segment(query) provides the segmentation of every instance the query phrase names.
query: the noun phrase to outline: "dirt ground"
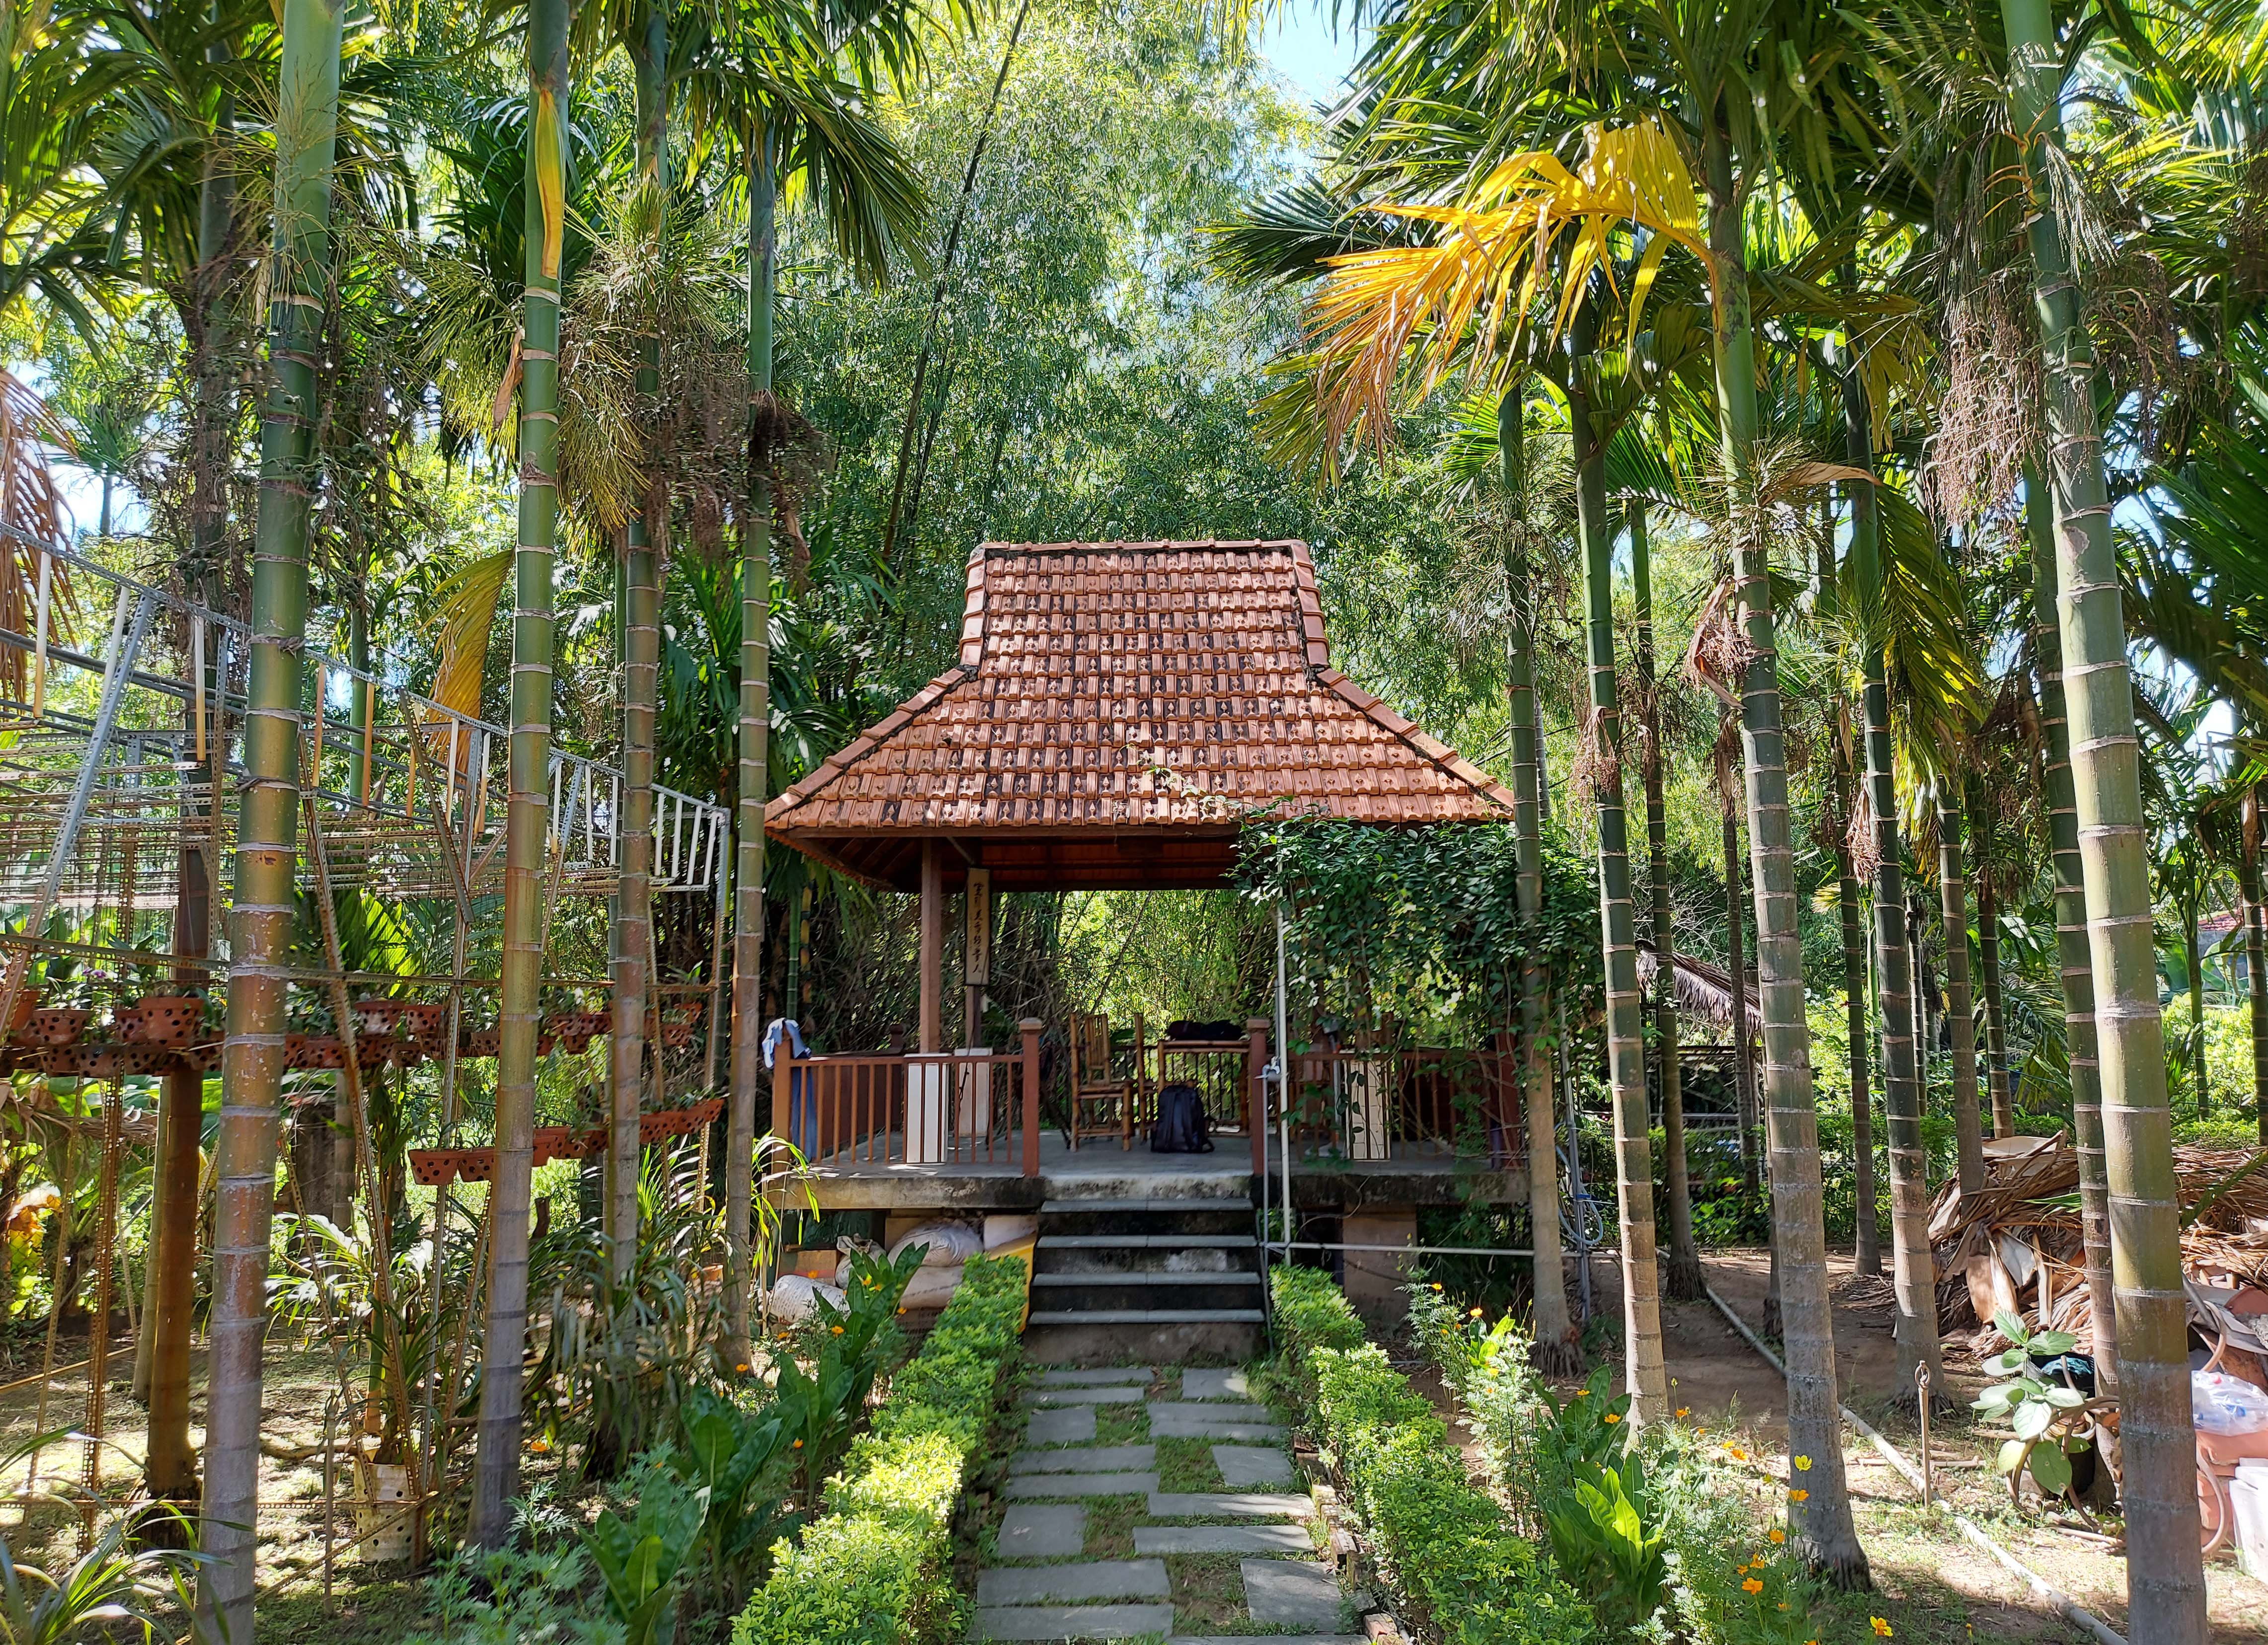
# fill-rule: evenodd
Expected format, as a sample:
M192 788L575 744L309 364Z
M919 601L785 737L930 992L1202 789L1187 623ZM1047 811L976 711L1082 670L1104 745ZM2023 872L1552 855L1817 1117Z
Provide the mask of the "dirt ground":
M1845 1597L1822 1641L1874 1640L1869 1617L1883 1617L1898 1640L1950 1645L1980 1641L2080 1641L2090 1639L1935 1513L1924 1512L1916 1492L1867 1443L1845 1428L1845 1458L1861 1540L1869 1556L1876 1592ZM2081 1527L2050 1525L2036 1500L2018 1512L1990 1463L2002 1435L1974 1428L1965 1406L1989 1381L1964 1346L1948 1341L1945 1367L1962 1414L1932 1421L1934 1480L1940 1494L2023 1564L2123 1633L2125 1626L2125 1567L2117 1547ZM1690 1409L1690 1420L1743 1434L1747 1447L1786 1473L1784 1383L1706 1300L1663 1303L1665 1357L1675 1403ZM1834 1326L1843 1402L1918 1463L1920 1436L1914 1415L1892 1409L1896 1363L1887 1313L1855 1311L1838 1300L1852 1260L1830 1256L1838 1299ZM2244 1575L2227 1550L2207 1563L2213 1645L2258 1645L2268 1637L2268 1585ZM1712 1288L1759 1332L1768 1281L1768 1254L1761 1250L1711 1252L1704 1259ZM1619 1311L1619 1279L1611 1262L1598 1262L1594 1277L1598 1308Z
M266 1366L260 1522L260 1625L261 1639L280 1645L372 1645L401 1638L422 1618L423 1585L403 1581L404 1566L371 1564L352 1550L351 1478L343 1460L337 1468L332 1605L326 1610L323 1590L324 1478L322 1451L326 1409L338 1384L337 1366L328 1350L308 1351L280 1343L271 1346ZM130 1397L133 1342L123 1337L112 1348L100 1466L105 1494L119 1497L139 1482L146 1443L146 1411ZM77 1553L80 1516L70 1507L23 1506L12 1501L0 1509L0 1534L16 1561L58 1574ZM0 1381L32 1380L0 1394L0 1456L10 1455L40 1431L38 1362L0 1372ZM55 1377L48 1398L45 1431L84 1426L87 1409L87 1378L84 1370ZM40 1490L77 1492L85 1479L85 1446L75 1441L48 1446L40 1462ZM33 1464L26 1458L0 1471L0 1496L24 1495ZM203 1355L200 1344L192 1405L192 1442L202 1444ZM59 1344L57 1364L70 1366L86 1358L84 1340Z

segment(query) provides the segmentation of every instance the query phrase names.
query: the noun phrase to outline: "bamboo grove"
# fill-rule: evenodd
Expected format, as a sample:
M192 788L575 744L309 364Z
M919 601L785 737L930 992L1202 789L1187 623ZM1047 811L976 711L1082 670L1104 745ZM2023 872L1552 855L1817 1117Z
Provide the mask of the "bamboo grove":
M1508 968L1504 1011L1521 1070L1518 1109L1549 1159L1555 1058L1593 1037L1611 1136L1625 1374L1634 1421L1668 1416L1663 1298L1700 1294L1674 962L1703 814L1717 901L1705 912L1735 1024L1762 1021L1743 1131L1749 1186L1767 1207L1793 1452L1817 1460L1787 1535L1824 1577L1863 1589L1829 1296L1830 1199L1853 1195L1856 1267L1891 1277L1898 1377L1943 1386L1930 1220L1947 1167L1963 1192L2029 1120L2068 1125L2098 1361L2118 1408L2132 1637L2203 1641L2176 1127L2249 1113L2268 1146L2268 1012L2247 988L2245 1075L2214 1089L2205 1005L2208 973L2265 962L2258 790L2268 779L2267 26L2235 0L1958 0L1836 11L1794 0L1359 0L1334 15L1364 41L1342 102L1205 128L1096 253L1038 205L985 217L992 174L1050 152L1015 126L1019 53L1057 72L1105 51L1075 8L836 0L546 0L446 16L340 0L0 0L0 320L126 338L137 303L164 309L187 367L165 463L102 453L106 429L57 374L0 383L5 525L55 533L26 452L48 444L100 476L166 475L154 576L243 608L253 631L209 1277L210 1413L201 1480L152 1442L153 1494L202 1492L199 1606L253 1639L261 1412L312 610L340 612L366 660L382 629L446 628L427 649L475 708L500 604L510 748L494 1093L493 1244L482 1333L471 1542L510 1538L530 1421L524 1376L554 742L584 736L578 630L608 625L620 659L595 713L622 774L624 864L608 919L608 1273L628 1291L652 1213L640 1199L638 1090L665 952L718 965L666 927L645 868L666 780L734 813L721 1203L724 1363L745 1370L762 1275L766 1005L807 898L821 910L846 1036L887 1020L887 921L767 852L762 811L946 652L957 621L959 531L1307 532L1344 606L1351 673L1449 698L1516 798L1506 904L1524 929L1587 873L1580 964L1561 951ZM1197 90L1174 115L1257 96L1236 66L1264 9L1128 7L1113 97L1167 57ZM384 545L451 531L446 479L484 464L510 499L510 542L370 609ZM1175 327L1248 328L1206 358L1184 444L1159 434L1153 370ZM1363 531L1439 539L1437 599L1396 616L1365 576ZM1112 334L1151 215L1189 260L1154 334ZM1020 456L1035 474L1079 439L1101 479L1060 516L1011 497ZM1577 1361L1556 1240L1537 1261L1534 1336L1545 1369ZM941 187L893 112L960 97ZM896 297L887 386L863 384L859 306ZM1068 938L1039 912L1003 946L1053 979ZM830 334L793 295L833 269L841 313ZM1231 164L1226 152L1313 141L1314 165ZM1534 1172L1528 1226L1558 1226L1559 1183ZM1829 1179L1822 1120L1849 1142L1855 1186ZM1101 354L1133 360L1103 427ZM0 621L20 629L18 562L0 579Z

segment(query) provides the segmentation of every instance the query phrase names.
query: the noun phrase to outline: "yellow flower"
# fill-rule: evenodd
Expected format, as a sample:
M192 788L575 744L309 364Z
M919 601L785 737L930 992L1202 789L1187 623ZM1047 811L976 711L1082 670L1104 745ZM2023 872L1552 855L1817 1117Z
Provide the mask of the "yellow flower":
M1778 1605L1778 1610L1784 1612L1789 1609L1789 1604L1786 1601L1780 1601Z
M1776 1545L1785 1543L1786 1534L1782 1529L1774 1528L1769 1531L1769 1539Z
M1877 1617L1870 1617L1870 1623L1876 1635L1881 1638L1893 1638L1894 1631L1890 1624L1883 1619Z
M1603 1421L1608 1424L1612 1425L1619 1422L1621 1419L1619 1414L1609 1411L1604 1414Z
M1443 1289L1443 1286L1440 1283L1433 1283L1430 1288L1437 1293L1440 1293Z
M839 1335L843 1333L843 1326L837 1325L830 1328L832 1334Z
M1789 1497L1792 1502L1800 1503L1807 1501L1808 1494L1808 1490L1799 1488L1789 1491Z
M1800 1472L1808 1472L1812 1465L1811 1459L1806 1456L1797 1456L1793 1458L1794 1467Z
M1752 1595L1761 1593L1764 1585L1760 1580L1751 1577L1742 1583L1743 1590Z
M1484 1307L1475 1306L1469 1310L1469 1317L1478 1318L1484 1316Z

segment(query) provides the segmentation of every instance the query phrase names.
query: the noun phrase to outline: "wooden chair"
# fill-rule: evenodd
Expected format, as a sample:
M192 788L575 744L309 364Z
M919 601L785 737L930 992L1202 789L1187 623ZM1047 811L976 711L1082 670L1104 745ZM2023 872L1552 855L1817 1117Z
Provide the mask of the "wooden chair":
M1071 1023L1072 1081L1071 1120L1066 1141L1074 1152L1084 1138L1116 1137L1124 1150L1132 1147L1136 1101L1134 1079L1112 1075L1109 1024L1106 1015L1074 1013Z

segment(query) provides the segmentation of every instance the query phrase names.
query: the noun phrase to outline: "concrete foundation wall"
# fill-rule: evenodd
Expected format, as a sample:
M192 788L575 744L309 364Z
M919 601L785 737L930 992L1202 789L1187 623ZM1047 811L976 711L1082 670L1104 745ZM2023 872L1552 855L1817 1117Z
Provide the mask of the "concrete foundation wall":
M1350 1250L1344 1252L1344 1289L1350 1302L1366 1319L1386 1325L1398 1324L1406 1311L1406 1298L1401 1290L1417 1258L1384 1252ZM1417 1218L1415 1207L1387 1207L1347 1213L1341 1220L1340 1240L1348 1246L1375 1245L1411 1246L1417 1243Z

